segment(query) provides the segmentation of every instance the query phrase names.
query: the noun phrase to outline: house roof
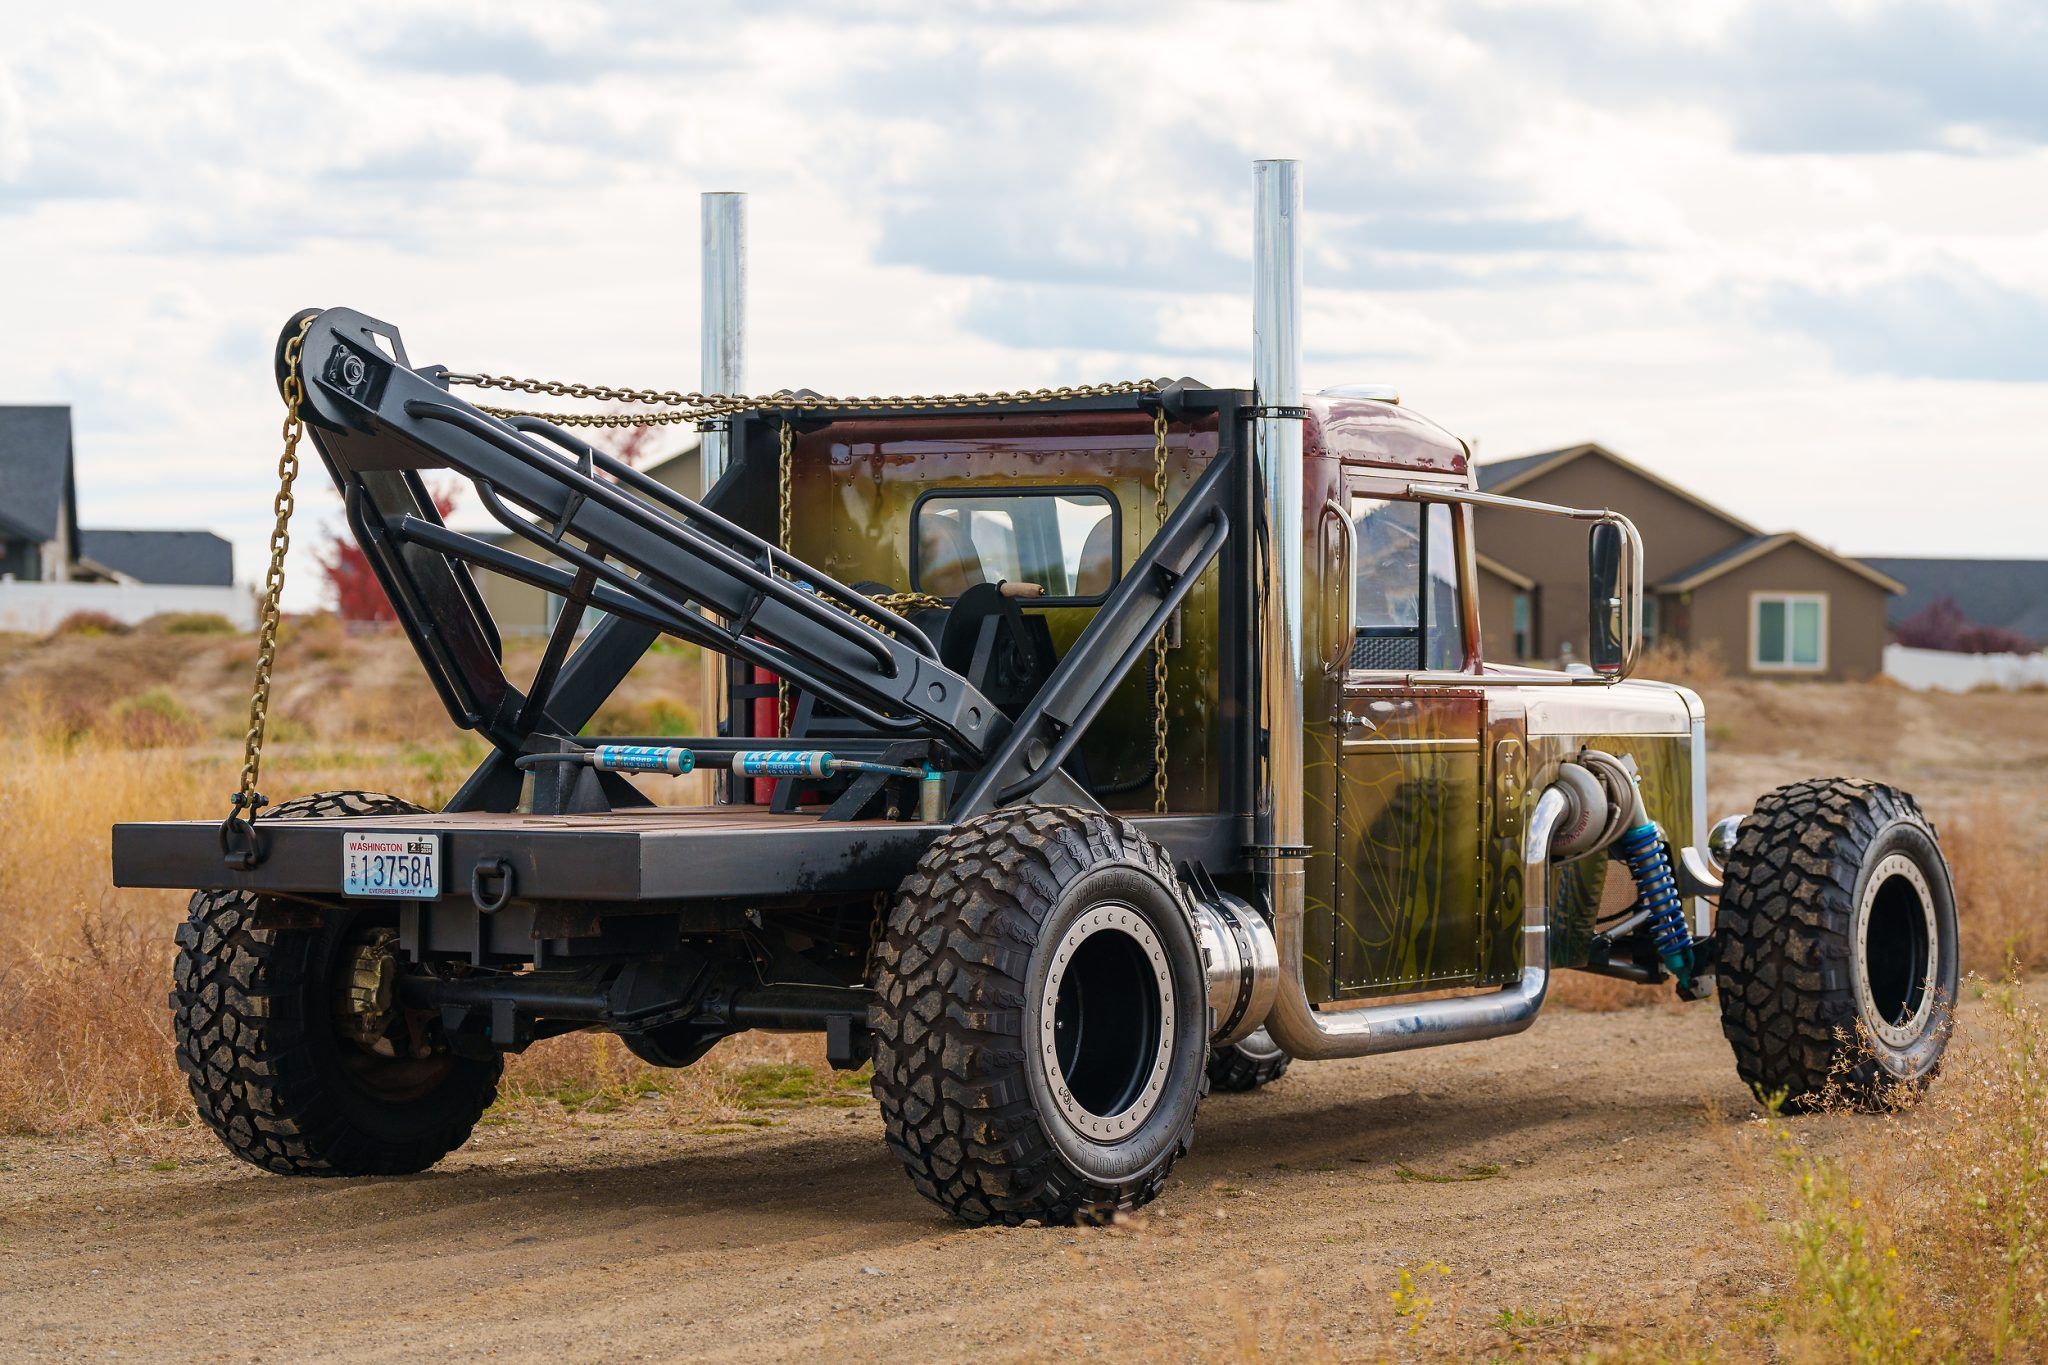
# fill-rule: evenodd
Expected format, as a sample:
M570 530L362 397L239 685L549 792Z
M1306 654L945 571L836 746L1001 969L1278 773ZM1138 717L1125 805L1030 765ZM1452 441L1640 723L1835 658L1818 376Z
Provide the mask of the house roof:
M56 540L61 512L69 500L69 476L72 453L70 408L63 406L0 406L0 530L40 543Z
M1477 468L1480 490L1505 494L1543 474L1551 472L1587 455L1594 455L1721 520L1742 535L1760 538L1764 533L1729 512L1597 443L1588 442L1544 452L1481 464Z
M1881 557L1863 561L1903 583L1903 595L1889 604L1888 615L1894 625L1942 599L1950 599L1974 623L2005 628L2038 641L2048 641L2048 560L1929 559Z
M224 538L207 531L81 529L79 556L117 573L147 584L230 586L233 582L232 546Z
M1482 571L1493 574L1521 591L1528 591L1535 588L1536 580L1480 552L1476 557L1477 565Z
M1800 546L1866 579L1890 594L1905 592L1903 584L1865 563L1839 554L1795 532L1787 531L1769 535L1755 535L1691 565L1652 587L1658 592L1681 592L1690 591L1746 564L1789 545Z

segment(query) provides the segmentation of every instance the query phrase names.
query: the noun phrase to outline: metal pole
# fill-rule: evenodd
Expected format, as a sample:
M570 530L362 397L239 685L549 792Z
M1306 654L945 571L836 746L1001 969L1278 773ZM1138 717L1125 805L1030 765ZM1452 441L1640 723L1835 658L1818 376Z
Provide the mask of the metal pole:
M1305 827L1303 803L1302 549L1303 545L1301 342L1302 270L1298 236L1302 200L1298 161L1261 160L1254 163L1254 451L1261 495L1265 594L1260 606L1260 707L1265 749L1260 762L1258 839L1270 868L1269 894L1276 920L1300 916L1305 892Z
M708 192L701 195L701 288L700 323L701 390L706 393L741 393L745 387L746 195L736 192ZM702 705L704 728L711 735L729 733L728 658L707 653L704 658ZM730 423L723 416L700 423L701 494L706 496L728 469L730 458ZM731 799L728 779L716 779L715 799L723 803Z
M710 192L702 195L700 352L702 390L707 393L739 393L745 386L746 195L735 192ZM725 471L729 460L728 423L722 418L702 422L703 492L707 493Z

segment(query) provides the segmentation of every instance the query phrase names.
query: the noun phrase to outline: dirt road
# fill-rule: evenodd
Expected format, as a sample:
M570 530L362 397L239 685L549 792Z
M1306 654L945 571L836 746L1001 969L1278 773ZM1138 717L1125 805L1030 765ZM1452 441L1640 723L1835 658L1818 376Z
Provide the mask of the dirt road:
M1755 1291L1763 1271L1743 1214L1746 1101L1710 1005L1593 1015L1554 1011L1518 1039L1385 1059L1302 1065L1267 1092L1207 1100L1194 1149L1161 1200L1128 1227L965 1231L922 1202L884 1153L873 1107L799 1110L777 1128L694 1136L616 1121L495 1126L425 1177L338 1182L282 1180L231 1161L199 1134L175 1138L170 1155L14 1138L0 1147L0 1356L395 1360L427 1358L1000 1359L1092 1354L1182 1359L1325 1347L1335 1355L1437 1346L1496 1350L1625 1332L1643 1310L1712 1315ZM1413 1338L1389 1304L1402 1265L1436 1301ZM1825 1119L1805 1125L1825 1144L1867 1119Z

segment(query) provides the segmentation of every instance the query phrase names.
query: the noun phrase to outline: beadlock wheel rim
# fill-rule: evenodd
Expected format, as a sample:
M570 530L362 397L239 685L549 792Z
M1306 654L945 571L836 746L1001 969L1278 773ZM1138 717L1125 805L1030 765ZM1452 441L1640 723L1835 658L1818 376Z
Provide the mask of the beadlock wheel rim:
M1869 876L1857 908L1855 938L1857 961L1854 976L1859 1014L1878 1041L1896 1049L1909 1049L1923 1036L1936 1006L1939 949L1932 893L1919 863L1904 853L1892 853L1880 861Z
M1116 1142L1133 1135L1159 1104L1168 1077L1175 1026L1175 996L1165 948L1143 916L1128 904L1107 901L1086 911L1070 925L1054 948L1039 1006L1039 1045L1049 1088L1059 1113L1075 1130L1095 1142Z

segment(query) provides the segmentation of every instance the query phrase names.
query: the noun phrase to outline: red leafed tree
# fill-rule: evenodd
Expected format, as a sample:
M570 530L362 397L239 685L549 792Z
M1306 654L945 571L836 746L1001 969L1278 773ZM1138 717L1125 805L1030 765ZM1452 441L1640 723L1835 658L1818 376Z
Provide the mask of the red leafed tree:
M1899 623L1895 635L1898 643L1911 647L1974 654L2014 653L2031 655L2037 648L2037 642L2006 628L1973 623L1953 599L1944 596Z
M651 448L658 429L654 425L642 424L636 426L612 429L608 439L603 442L613 456L628 466L638 468L655 453Z
M395 621L395 613L363 550L343 525L329 530L312 552L325 587L328 602L345 623L374 623ZM457 502L457 490L451 487L429 489L437 513L445 520Z

